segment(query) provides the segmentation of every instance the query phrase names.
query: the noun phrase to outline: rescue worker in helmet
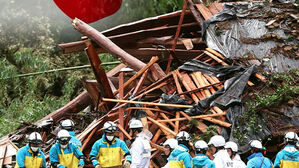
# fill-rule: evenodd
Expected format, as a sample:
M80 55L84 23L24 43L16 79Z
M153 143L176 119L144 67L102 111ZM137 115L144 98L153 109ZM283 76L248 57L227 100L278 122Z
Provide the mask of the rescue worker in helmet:
M192 158L192 160L193 168L215 168L215 166L214 162L210 160L206 154L207 150L208 150L208 146L206 142L202 140L199 140L195 142L194 146L196 154L196 157Z
M251 149L251 153L253 153L248 157L247 168L272 168L273 164L269 158L263 156L262 152L263 148L263 147L260 141L256 140L252 140L249 144Z
M42 139L40 134L36 132L33 132L29 135L28 140L28 144L20 149L18 151L16 155L16 163L15 168L46 168L46 162L44 153L41 151L40 147L42 143Z
M70 143L72 143L76 146L82 151L82 144L80 140L76 138L74 130L75 130L75 125L73 121L69 119L66 119L60 122L60 128L63 129L67 130L71 136Z
M274 168L289 168L294 167L299 168L299 152L296 148L295 146L297 141L298 136L297 135L295 132L287 132L285 135L285 141L286 145L283 150L280 151L276 156L276 158L274 162Z
M125 156L125 160L124 165L125 168L129 168L132 160L130 153L130 152L124 141L121 140L116 137L115 138L115 133L117 130L117 126L114 122L110 121L108 121L104 124L103 129L104 134L101 139L97 140L92 147L89 157L92 163L96 168L100 168L102 167L106 168L111 167L115 168L118 167L122 167L122 159L121 155Z
M230 141L225 144L225 148L230 156L231 160L232 158L233 164L233 168L246 168L246 164L242 161L238 153L237 154L238 150L238 145L234 142Z
M227 151L224 147L225 145L225 138L220 135L216 135L212 137L211 138L208 144L210 148L210 152L213 156L214 157L213 162L215 163L215 167L218 168L232 168L233 166L233 162L230 157Z
M186 131L182 131L177 134L176 138L178 142L178 147L172 151L168 159L170 168L191 168L192 166L192 162L190 154L189 153L188 154L190 145L189 146L190 136Z
M52 167L55 168L83 168L84 164L84 157L82 152L74 144L69 142L71 138L70 133L66 130L60 130L57 135L57 140L58 140L51 148L49 154L50 162Z
M152 138L152 134L147 129L143 130L143 126L141 121L136 119L132 119L129 124L129 127L132 131L133 135L133 139L135 139L136 140L132 143L130 151L132 158L131 168L148 168L149 166L150 161L151 151L150 139Z
M164 153L168 158L170 154L174 149L178 148L178 141L176 139L172 138L168 139L163 143L163 145L166 150L165 149ZM169 160L164 167L161 168L169 168Z

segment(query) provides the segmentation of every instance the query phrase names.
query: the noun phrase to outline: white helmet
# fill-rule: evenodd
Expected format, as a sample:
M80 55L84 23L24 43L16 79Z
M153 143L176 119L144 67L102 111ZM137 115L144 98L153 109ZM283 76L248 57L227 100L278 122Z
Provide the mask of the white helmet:
M208 146L206 142L202 140L197 140L199 141L196 141L194 146L196 150L200 150L199 151L203 149L203 150L207 150L208 148Z
M129 127L131 129L139 128L143 128L142 122L141 121L136 119L132 119L130 122Z
M66 130L60 130L57 135L57 140L58 138L59 143L64 145L68 143L71 138L71 137L68 131Z
M177 134L176 138L178 141L182 140L189 141L190 140L190 136L189 133L188 133L185 131L181 131Z
M62 129L69 130L74 130L75 125L73 121L69 119L67 119L63 120L61 123L60 121L60 126Z
M29 135L28 140L29 144L38 145L42 144L42 139L41 135L37 132L33 132Z
M288 142L296 142L296 141L298 137L298 135L294 132L287 132L285 135L285 141Z
M178 141L176 139L172 138L168 139L163 143L163 146L168 146L172 149L176 149L178 146Z
M225 146L225 140L223 136L219 135L214 135L210 140L208 143L208 145L213 145L215 147L220 147Z
M260 141L256 140L252 140L250 143L250 147L253 148L262 149L263 147L262 148L262 143Z
M234 142L230 141L226 143L224 147L227 149L230 149L234 152L238 152L238 145Z
M103 131L107 133L113 133L117 131L117 126L114 122L110 121L108 121L104 124L103 129Z

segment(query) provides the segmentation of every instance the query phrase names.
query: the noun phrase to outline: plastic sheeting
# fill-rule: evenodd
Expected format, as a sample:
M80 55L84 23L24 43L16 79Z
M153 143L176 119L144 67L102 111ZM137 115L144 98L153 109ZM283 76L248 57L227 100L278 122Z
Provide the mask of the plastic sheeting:
M243 71L245 69L240 66L221 66L223 65L216 66L212 66L209 64L202 62L198 60L191 60L187 62L185 62L181 67L180 65L179 69L187 71L195 72L199 71L205 74L213 76L220 77L231 74L237 72Z
M182 99L178 96L174 95L168 95L164 93L161 96L161 98L159 102L159 103L172 104L189 105L190 105L187 100ZM161 106L159 108L166 111L180 111L185 109L183 108L171 107Z
M247 3L236 5L230 4L226 4L223 6L224 10L215 15L203 24L203 36L206 41L208 47L213 49L221 53L228 58L237 58L235 57L252 59L252 57L260 63L264 63L264 70L278 72L284 72L294 68L298 68L299 61L294 58L290 58L278 53L272 53L270 50L274 48L279 44L295 45L299 42L295 39L289 42L285 41L281 42L277 42L273 40L261 40L256 43L244 42L243 38L250 39L257 39L262 37L263 35L271 33L277 34L286 40L288 37L280 27L273 30L266 29L266 22L261 19L263 15L262 13L271 12L278 13L285 12L279 9L279 5L275 6L266 5L260 2L255 3ZM256 15L254 19L246 17L250 15ZM282 24L281 27L288 29L286 25ZM220 23L223 25L219 28L218 24ZM262 59L266 57L265 61Z

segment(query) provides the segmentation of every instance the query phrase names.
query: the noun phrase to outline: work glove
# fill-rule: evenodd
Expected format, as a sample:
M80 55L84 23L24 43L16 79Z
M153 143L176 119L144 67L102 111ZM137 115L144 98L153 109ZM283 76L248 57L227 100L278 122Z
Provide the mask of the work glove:
M101 168L101 166L99 164L94 167L96 168Z
M132 164L130 162L126 160L124 163L123 167L126 168L130 168L130 164Z

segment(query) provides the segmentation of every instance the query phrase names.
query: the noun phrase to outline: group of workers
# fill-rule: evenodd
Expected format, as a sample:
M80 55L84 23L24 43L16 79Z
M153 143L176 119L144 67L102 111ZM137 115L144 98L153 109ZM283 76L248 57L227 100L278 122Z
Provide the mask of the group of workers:
M285 134L285 140L286 146L277 155L273 165L269 158L263 156L263 147L261 142L257 140L253 140L249 143L251 155L248 158L247 165L242 161L238 153L238 145L233 141L225 142L225 138L220 135L213 136L208 143L202 140L198 140L193 145L189 133L182 131L177 134L176 138L167 139L163 144L164 148L164 154L168 156L167 163L163 168L255 168L299 168L299 152L298 135L294 132L289 132ZM151 132L143 128L142 121L133 118L128 125L132 132L132 137L130 150L124 141L116 137L117 127L116 123L108 120L104 125L102 138L96 141L93 145L89 155L89 159L95 168L148 168L150 164L151 154L151 146L150 141L152 137ZM51 148L49 154L50 166L54 168L83 168L86 160L82 152L82 144L75 136L73 120L67 119L60 123L60 130L57 135L57 141ZM42 143L42 137L38 132L32 132L28 138L28 144L20 149L17 153L16 162L16 168L47 168L45 156L40 147ZM195 152L195 157L191 157L190 152L193 148Z

